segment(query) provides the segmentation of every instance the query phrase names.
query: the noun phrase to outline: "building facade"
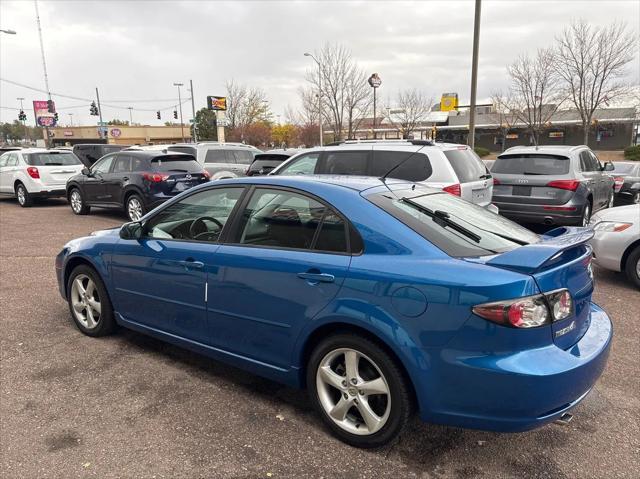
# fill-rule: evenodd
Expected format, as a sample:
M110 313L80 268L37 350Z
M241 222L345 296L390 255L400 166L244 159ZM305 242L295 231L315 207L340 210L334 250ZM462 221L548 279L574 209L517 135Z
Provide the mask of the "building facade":
M129 145L167 144L178 143L191 141L190 127L186 125L182 128L178 126L139 126L117 125L109 125L103 128L106 129L106 138L100 138L99 127L93 126L53 127L49 129L51 137L51 146L73 145L83 143L103 143Z

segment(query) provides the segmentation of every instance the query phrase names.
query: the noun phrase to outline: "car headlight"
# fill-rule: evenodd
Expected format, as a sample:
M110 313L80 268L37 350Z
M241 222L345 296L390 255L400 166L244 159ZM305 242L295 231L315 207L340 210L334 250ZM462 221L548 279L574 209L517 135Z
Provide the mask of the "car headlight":
M625 230L633 225L633 223L621 222L615 222L603 221L593 225L594 231L609 232L620 232Z

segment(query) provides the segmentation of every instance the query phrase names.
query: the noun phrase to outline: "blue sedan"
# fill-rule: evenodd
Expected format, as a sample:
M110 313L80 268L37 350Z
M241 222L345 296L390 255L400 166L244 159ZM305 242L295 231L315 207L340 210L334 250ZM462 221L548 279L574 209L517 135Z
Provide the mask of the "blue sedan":
M317 410L332 432L345 442L360 447L383 446L399 434L415 408L424 421L496 431L524 431L561 417L587 395L606 365L613 329L607 314L592 302L590 229L559 228L541 236L452 195L409 182L352 177L275 177L225 180L194 187L134 222L69 242L55 259L59 287L77 327L88 336L104 336L120 325L196 351L294 387L306 387Z

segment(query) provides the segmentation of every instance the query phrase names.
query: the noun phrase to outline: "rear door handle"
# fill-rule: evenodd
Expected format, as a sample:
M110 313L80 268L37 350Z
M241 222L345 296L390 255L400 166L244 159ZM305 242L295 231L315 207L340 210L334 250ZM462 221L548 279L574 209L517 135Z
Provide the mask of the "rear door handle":
M335 276L330 274L322 273L315 273L305 272L303 273L298 273L297 276L302 279L304 279L311 283L325 282L328 283L335 281Z
M196 261L192 259L188 259L183 261L179 261L179 265L180 264L187 270L200 270L204 268L204 263L200 261Z

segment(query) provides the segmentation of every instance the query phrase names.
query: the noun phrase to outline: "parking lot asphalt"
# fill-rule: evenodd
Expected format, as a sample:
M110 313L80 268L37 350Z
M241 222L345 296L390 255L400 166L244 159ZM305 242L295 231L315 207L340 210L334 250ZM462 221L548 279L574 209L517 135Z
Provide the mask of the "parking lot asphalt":
M305 394L133 332L122 330L109 338L95 339L82 335L73 324L66 304L57 291L53 259L66 241L98 229L113 227L125 222L120 213L94 209L90 216L74 216L65 201L51 201L23 210L12 200L0 200L0 452L0 476L4 478L218 478L338 477L507 478L591 478L636 477L640 468L640 293L629 286L622 275L596 269L595 301L605 308L614 322L615 336L608 366L591 394L574 410L574 420L567 426L552 424L528 433L502 434L458 429L427 424L414 420L397 442L382 449L365 451L352 448L331 437L311 408Z

